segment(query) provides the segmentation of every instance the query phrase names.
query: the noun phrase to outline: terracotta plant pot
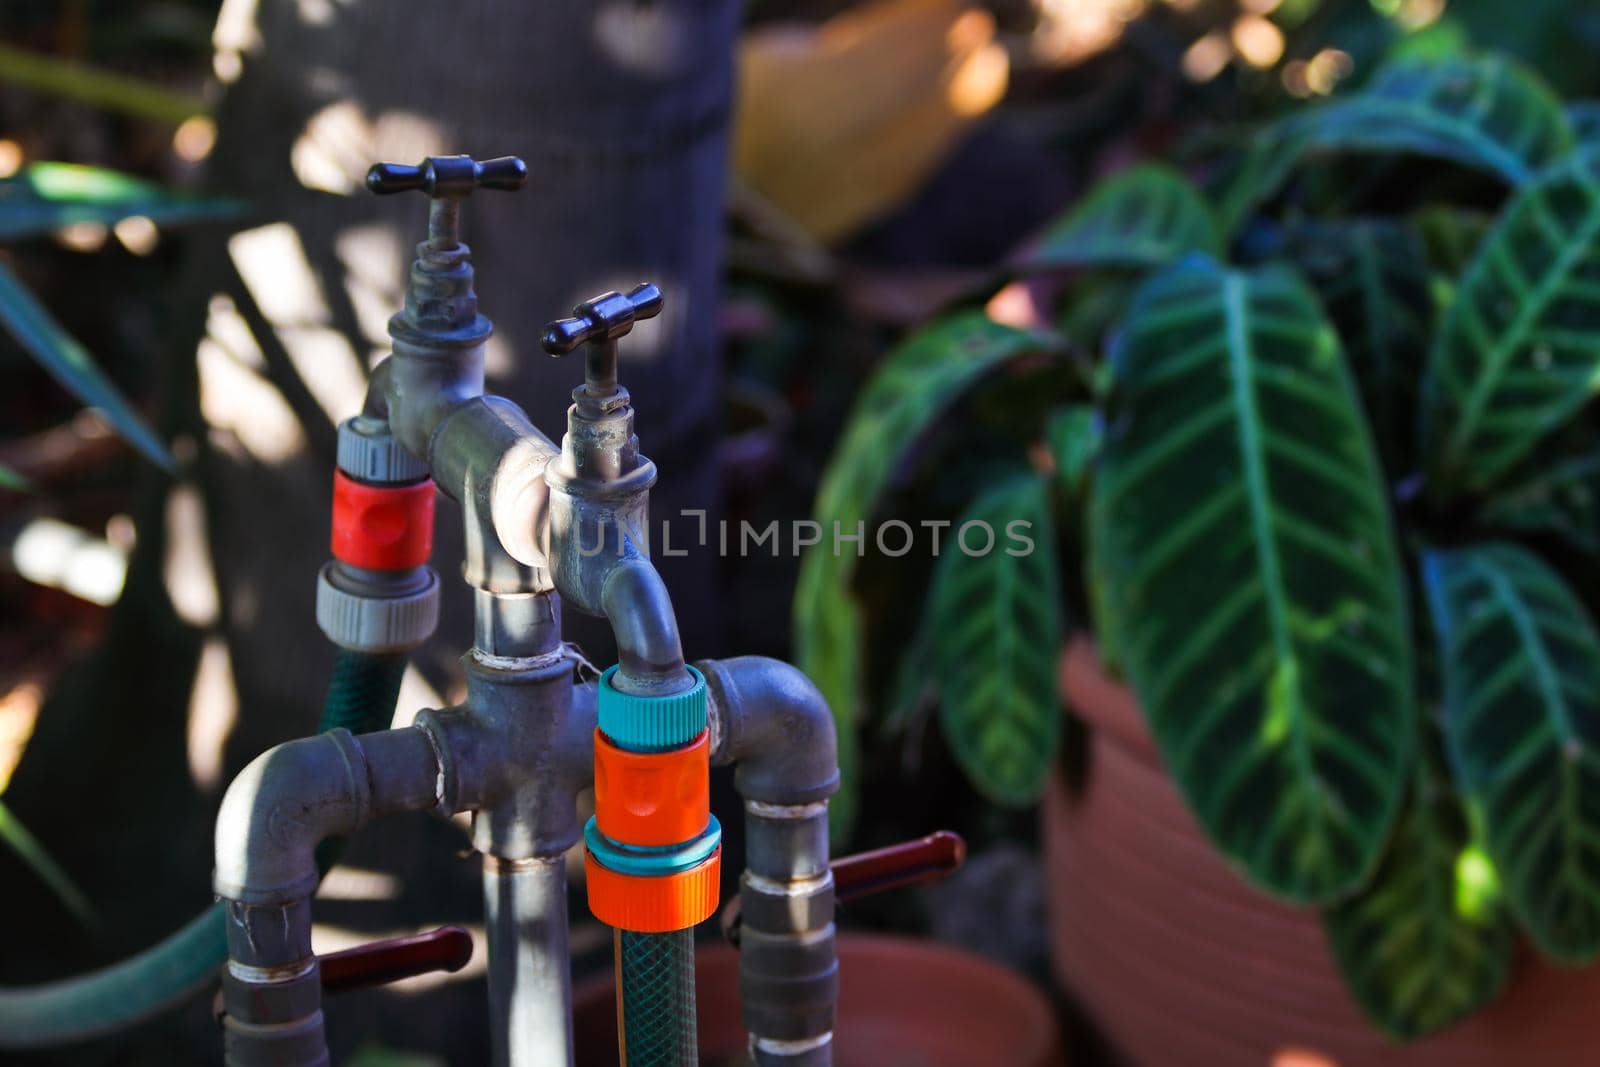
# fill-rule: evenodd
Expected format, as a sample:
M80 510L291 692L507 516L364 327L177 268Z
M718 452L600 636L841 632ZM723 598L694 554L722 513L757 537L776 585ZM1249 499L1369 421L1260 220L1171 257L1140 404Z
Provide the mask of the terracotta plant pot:
M1056 972L1111 1043L1141 1067L1248 1067L1388 1067L1535 1067L1600 1063L1594 1034L1600 1002L1600 968L1557 969L1525 950L1500 998L1444 1032L1403 1045L1388 1040L1365 1020L1336 971L1316 913L1281 904L1245 882L1206 840L1163 768L1132 693L1106 676L1087 640L1070 647L1061 674L1066 698L1090 726L1085 781L1074 796L1059 779L1052 786L1043 809L1052 945Z
M835 1043L835 1067L1055 1067L1062 1062L1055 1014L1041 993L1021 978L979 957L930 942L898 937L850 934L840 936L841 997ZM746 1037L740 1017L736 950L722 944L704 948L697 955L697 1000L701 1062L717 1066L746 1063ZM610 975L578 987L574 995L576 1061L586 1067L608 1067L617 1063L615 1005Z

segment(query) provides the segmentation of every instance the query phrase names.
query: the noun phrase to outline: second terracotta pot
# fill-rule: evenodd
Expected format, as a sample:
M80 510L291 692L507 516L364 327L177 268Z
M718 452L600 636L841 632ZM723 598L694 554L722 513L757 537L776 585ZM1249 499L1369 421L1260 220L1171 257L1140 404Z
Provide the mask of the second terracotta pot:
M1364 1019L1335 969L1316 912L1284 906L1245 882L1207 841L1162 766L1132 693L1106 676L1087 641L1070 648L1062 674L1066 697L1090 726L1085 781L1074 795L1057 779L1043 809L1053 955L1056 970L1111 1043L1141 1067L1510 1067L1575 1067L1600 1063L1600 967L1561 970L1524 951L1501 998L1440 1034L1406 1044L1390 1042Z

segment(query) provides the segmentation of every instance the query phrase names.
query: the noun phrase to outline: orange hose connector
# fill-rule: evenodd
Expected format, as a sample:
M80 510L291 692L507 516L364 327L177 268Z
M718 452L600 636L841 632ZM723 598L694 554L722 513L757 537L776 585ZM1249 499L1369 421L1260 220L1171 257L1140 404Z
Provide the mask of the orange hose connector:
M696 925L715 914L719 902L721 851L720 847L701 863L684 871L655 875L633 875L611 870L597 861L592 853L586 850L585 861L589 908L596 918L607 925L638 933L663 933L682 930Z
M597 827L609 839L637 846L669 846L689 841L703 832L709 820L709 738L705 730L686 747L658 753L631 752L618 747L596 728L594 742L594 780Z

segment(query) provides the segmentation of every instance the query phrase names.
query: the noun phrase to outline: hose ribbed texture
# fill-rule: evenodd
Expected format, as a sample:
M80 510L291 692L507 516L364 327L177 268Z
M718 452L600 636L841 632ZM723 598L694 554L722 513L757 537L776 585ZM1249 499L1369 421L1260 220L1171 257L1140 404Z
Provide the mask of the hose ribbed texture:
M693 928L666 933L638 933L616 930L616 962L621 1000L622 1050L625 1067L694 1067L698 1066Z
M407 659L404 653L371 654L341 648L338 652L318 728L319 733L342 727L355 734L387 729L391 726ZM324 874L335 864L345 845L344 837L327 838L318 845L315 856L319 871Z
M28 988L0 989L0 1049L38 1048L85 1040L127 1028L184 1003L214 982L227 957L224 909L218 902L169 937L137 956L88 974ZM407 658L401 654L373 655L339 650L318 733L340 726L360 734L390 727ZM330 838L317 853L319 868L325 872L335 859L344 840Z
M372 654L339 649L317 732L343 727L356 734L387 729L391 724L407 659L404 653Z

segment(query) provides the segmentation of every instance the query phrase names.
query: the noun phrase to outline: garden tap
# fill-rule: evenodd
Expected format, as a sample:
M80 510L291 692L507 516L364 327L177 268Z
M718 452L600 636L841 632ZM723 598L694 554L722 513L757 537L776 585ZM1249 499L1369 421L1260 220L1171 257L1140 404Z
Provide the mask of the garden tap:
M402 308L389 322L394 352L373 371L363 411L340 425L332 560L319 578L318 621L345 656L398 658L432 633L440 581L428 565L435 489L460 503L466 538L462 574L475 596L475 629L462 704L418 712L411 727L372 731L371 707L350 725L282 744L259 757L231 784L217 820L215 888L228 915L227 1057L234 1065L327 1063L320 1001L327 970L310 948L310 896L318 881L318 844L397 811L472 812L472 844L482 853L494 1064L564 1064L572 1061L564 853L583 838L595 913L622 929L636 977L667 958L680 982L668 996L670 1044L693 1060L692 927L716 911L720 828L709 809L708 766L737 762L736 786L744 796L749 863L743 883L746 1019L757 1063L808 1067L829 1062L836 985L826 801L839 784L832 717L816 688L792 665L755 657L686 665L671 597L649 558L648 499L657 469L639 450L632 401L617 375L618 340L662 309L663 295L653 284L590 299L547 328L542 343L553 356L587 346L584 383L576 389L559 449L510 399L483 394L483 345L493 326L478 310L469 249L461 240L461 202L477 188L517 189L527 176L522 162L451 156L372 168L367 183L378 194L418 189L430 196L428 239L418 245ZM574 682L576 657L561 639L562 603L609 620L620 655L597 684ZM598 816L584 832L575 799L594 782Z
M585 385L574 393L574 399L591 418L628 406L628 393L619 386L617 369L617 340L631 331L635 322L659 315L664 298L656 286L647 283L637 286L626 295L612 291L576 306L574 316L549 323L542 339L543 346L550 355L560 358L581 344L587 345Z
M542 341L547 352L558 357L586 344L585 383L575 389L560 453L544 472L549 492L549 555L556 585L566 602L587 613L605 616L611 623L618 643L619 667L614 683L618 690L643 696L661 696L691 688L693 683L685 667L676 621L663 583L648 559L648 494L656 479L656 466L640 453L630 395L618 379L616 347L637 321L659 315L664 299L656 286L642 283L625 295L611 291L576 306L573 316L547 325Z
M408 279L403 308L391 318L387 328L393 343L392 366L385 383L391 428L404 446L417 457L427 458L432 433L447 410L483 393L483 345L492 333L492 323L479 313L470 248L461 241L461 214L464 200L478 188L513 191L525 185L527 171L523 161L511 156L479 163L465 156L428 157L415 167L380 163L368 170L367 185L375 193L387 195L416 189L429 197L428 239L418 245Z

